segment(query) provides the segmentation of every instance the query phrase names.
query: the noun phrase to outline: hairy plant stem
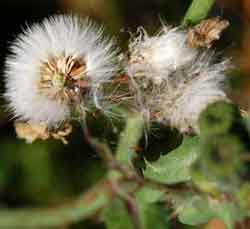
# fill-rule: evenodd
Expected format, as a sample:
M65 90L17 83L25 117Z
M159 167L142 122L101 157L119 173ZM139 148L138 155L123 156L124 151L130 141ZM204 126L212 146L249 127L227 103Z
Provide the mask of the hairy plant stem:
M143 229L137 204L133 196L135 192L146 186L156 190L158 190L167 194L173 193L190 191L197 192L194 188L183 184L166 185L155 181L150 179L144 178L138 174L132 163L132 158L133 160L135 154L134 150L137 146L138 142L142 135L144 122L141 116L132 115L128 117L127 123L124 130L121 135L116 153L114 157L114 155L106 144L101 143L92 137L85 123L84 130L85 138L89 144L93 147L103 160L109 171L107 175L111 185L114 194L122 199L127 207L128 212L134 224L135 228ZM131 182L137 186L132 190L133 191L124 189L123 186L124 182Z
M72 203L54 208L44 209L29 209L7 210L0 210L0 228L33 228L54 227L58 226L71 224L92 216L99 210L106 206L110 200L112 195L109 183L105 181L98 184L92 189L88 192L84 194L74 201Z

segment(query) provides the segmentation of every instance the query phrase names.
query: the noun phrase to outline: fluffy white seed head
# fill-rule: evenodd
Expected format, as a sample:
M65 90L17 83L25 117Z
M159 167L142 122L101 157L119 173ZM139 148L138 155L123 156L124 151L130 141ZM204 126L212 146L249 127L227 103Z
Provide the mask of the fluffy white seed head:
M178 129L182 132L188 132L193 131L197 133L199 132L198 120L203 110L210 104L220 101L229 101L224 90L225 85L225 72L230 65L228 60L219 63L213 64L213 55L211 54L205 53L196 60L188 67L179 71L174 74L174 80L166 87L166 91L159 96L159 110L158 121L163 122L167 122L169 125Z
M169 75L174 71L180 67L185 65L189 63L197 56L198 52L197 50L191 48L186 45L187 38L187 34L177 28L169 28L164 25L160 32L155 36L149 36L143 29L139 30L139 36L132 38L132 39L129 45L129 60L128 64L126 68L128 75L135 78L140 78L144 77L147 80L152 80L154 84L159 84L163 81L168 79Z
M225 72L229 65L229 61L225 61L218 63L214 63L216 58L214 54L208 51L201 52L201 50L190 48L186 42L187 38L186 31L182 31L178 29L170 29L165 26L157 36L150 37L143 31L140 36L133 40L129 47L129 53L126 70L130 78L130 91L134 92L137 110L143 113L146 121L152 120L157 121L178 129L182 132L188 132L192 131L199 132L198 121L201 112L210 104L219 101L226 101L228 100L223 88L225 80Z
M7 90L5 96L9 103L9 107L17 118L34 123L44 123L52 127L61 123L70 118L72 106L76 100L78 105L85 108L88 98L97 106L99 106L99 96L101 96L101 90L103 83L108 82L117 71L116 54L112 41L103 37L103 29L98 27L87 19L82 19L76 16L57 15L46 19L40 24L36 24L26 29L16 40L11 47L12 54L7 57L6 64L6 72L5 77Z

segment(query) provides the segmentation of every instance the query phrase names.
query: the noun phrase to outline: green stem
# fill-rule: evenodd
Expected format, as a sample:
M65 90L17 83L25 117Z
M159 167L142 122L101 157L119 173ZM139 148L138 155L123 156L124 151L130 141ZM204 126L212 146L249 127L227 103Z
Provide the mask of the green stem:
M102 183L98 185L97 184L96 188L87 193L69 205L56 208L47 209L41 210L37 209L9 210L0 210L0 228L33 228L54 227L58 226L71 224L78 221L83 220L95 214L99 210L103 208L109 202L110 198L110 192L109 187L106 183Z
M124 130L121 134L116 154L117 161L122 162L130 165L132 160L135 155L135 149L143 133L144 121L141 115L129 115L127 121L126 126Z
M202 20L206 18L208 14L215 2L215 0L193 0L183 20L182 24L183 26L194 25L198 23Z

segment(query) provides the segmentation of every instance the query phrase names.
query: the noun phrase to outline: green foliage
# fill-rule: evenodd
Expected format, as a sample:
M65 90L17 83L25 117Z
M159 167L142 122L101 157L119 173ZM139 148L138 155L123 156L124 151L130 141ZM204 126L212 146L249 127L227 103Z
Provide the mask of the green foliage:
M238 109L233 105L228 103L222 102L217 102L209 105L201 115L199 119L199 124L200 128L201 136L208 137L208 138L215 135L219 135L226 134L230 131L231 131L235 123L236 122L240 119L240 115Z
M178 217L180 221L184 224L191 225L195 226L207 223L210 219L219 219L223 220L229 229L233 229L236 221L241 221L244 216L244 211L235 204L217 200L204 196L200 196L194 195L183 201L183 205L181 205Z
M105 209L103 213L103 219L106 223L107 229L138 229L136 222L133 222L133 217L137 216L132 216L133 212L129 212L129 207L120 199L114 199L107 209ZM157 204L149 203L141 201L137 201L138 213L138 219L141 224L141 228L148 229L154 228L157 229L167 229L169 224L167 218L168 213L161 205Z
M108 199L105 194L100 194L93 201L89 203L87 199L80 199L74 202L71 206L61 207L53 209L47 209L39 210L35 209L21 210L13 210L10 212L7 210L1 210L0 213L1 217L0 218L0 223L1 227L5 228L26 227L24 228L50 227L54 227L82 220L85 218L89 217L99 209L103 207L107 203Z
M133 224L132 220L124 203L121 199L115 198L112 202L104 211L104 217L103 217L107 227L107 229L133 229L135 228Z
M245 218L245 212L242 211L236 204L225 202L226 203L220 202L215 202L211 204L211 208L212 208L216 216L224 221L228 228L228 229L232 229L236 228L234 226L237 221L241 222L244 216Z
M167 217L169 214L166 210L165 208L158 204L150 204L142 202L139 202L138 205L139 207L140 215L143 226L144 229L149 229L153 228L158 229L166 229L170 228L169 226L168 217Z
M185 201L182 202L184 203L180 206L180 210L178 216L178 218L183 224L194 225L192 226L204 224L214 217L214 213L213 213L212 209L210 209L208 200L206 198L198 196L189 196L189 198Z
M168 215L171 213L166 209L167 208L158 203L163 201L165 197L165 193L163 191L155 189L148 187L143 187L141 190L136 193L136 199L138 204L139 212L140 217L143 224L143 228L148 229L154 228L157 229L166 229L170 228L169 226Z
M146 203L148 204L158 202L163 199L164 199L164 192L160 190L149 187L143 187L136 193L136 197L139 202Z
M244 208L245 213L249 218L250 214L250 184L247 182L241 186L239 190L235 193L235 197L237 200L239 205L243 210Z
M160 229L169 227L169 216L172 212L166 207L169 201L180 222L186 225L197 226L207 223L210 219L218 218L224 221L229 228L233 228L234 224L249 215L249 204L247 200L249 189L243 178L248 172L248 167L244 168L244 163L241 159L248 148L246 141L246 136L242 134L247 130L247 121L243 121L239 115L237 110L232 104L216 103L209 106L203 113L200 120L201 132L200 136L190 137L185 137L181 145L169 153L163 155L154 162L145 161L146 168L142 171L145 178L133 167L134 151L143 133L143 121L140 116L128 115L126 125L119 138L116 155L109 155L108 145L98 144L99 150L103 150L105 157L113 167L111 171L116 176L110 176L110 173L104 174L106 180L103 186L97 187L69 205L55 208L49 211L45 209L35 211L31 209L12 211L0 210L0 226L57 226L82 220L98 213L102 213L102 219L108 228L149 228L156 227ZM52 166L49 162L49 155L48 146L38 143L32 147L26 144L14 145L10 147L19 155L26 153L37 147L36 152L29 152L29 158L20 157L18 163L22 167L22 171L27 178L26 183L33 190L47 192L52 183L51 170ZM40 175L41 167L46 168L47 176ZM37 158L37 163L28 162L33 160ZM179 183L188 185L178 187ZM222 119L224 116L229 118Z
M193 25L198 23L207 16L210 10L214 4L215 0L193 0L185 16L183 21L183 25Z
M183 142L178 148L167 154L160 157L156 162L146 162L146 168L143 175L148 178L164 184L170 184L190 181L195 184L198 189L198 193L196 191L184 194L178 193L173 195L170 193L169 197L175 204L176 212L180 221L184 224L194 226L204 224L214 218L218 218L224 221L229 228L234 228L235 222L241 221L248 213L234 197L226 199L222 196L225 195L233 196L242 181L242 177L246 170L244 170L244 164L240 156L245 153L248 148L246 143L246 139L243 134L246 130L246 126L241 125L242 121L237 109L233 105L225 103L216 103L209 106L202 114L200 120L200 125L201 133L200 137L186 137ZM242 198L246 198L247 188L244 188L238 196L244 206ZM240 127L242 128L235 128L235 126Z
M190 170L191 166L196 160L198 158L199 152L198 144L199 140L197 137L190 138L186 137L183 142L182 145L175 150L168 154L160 157L157 161L152 163L146 161L146 168L143 173L145 177L167 184L182 182L189 181L191 178Z

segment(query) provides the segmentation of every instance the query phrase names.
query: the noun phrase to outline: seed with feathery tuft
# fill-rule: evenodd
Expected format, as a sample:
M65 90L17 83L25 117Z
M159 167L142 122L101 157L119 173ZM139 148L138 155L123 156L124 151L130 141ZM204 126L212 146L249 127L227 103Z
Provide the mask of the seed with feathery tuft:
M80 95L78 94L83 92L81 85L85 85L85 89L87 87L86 72L86 65L84 60L70 56L67 57L63 56L58 58L52 58L47 62L42 65L41 70L41 78L39 84L40 92L45 95L52 99L60 100L63 102L72 102L73 98L74 98Z
M44 20L41 24L36 24L28 28L16 38L11 47L12 55L7 56L5 77L6 85L6 91L5 95L9 108L18 120L35 124L45 123L51 130L75 117L75 111L79 112L78 117L83 117L87 110L91 107L95 106L100 109L104 109L102 105L103 93L103 85L109 82L119 69L118 64L117 50L112 39L106 38L103 34L103 28L96 25L88 19L83 19L77 16L57 15Z
M178 129L181 133L199 132L198 119L202 111L210 104L219 101L229 101L224 90L225 78L225 72L230 66L230 61L226 60L220 62L216 62L216 55L210 51L191 48L188 43L187 36L188 31L177 28L170 29L164 26L160 33L155 36L150 36L144 31L145 36L135 37L129 45L129 52L127 62L125 62L127 73L131 79L128 82L130 91L134 93L135 98L133 107L143 114L146 122L155 121L165 124Z

